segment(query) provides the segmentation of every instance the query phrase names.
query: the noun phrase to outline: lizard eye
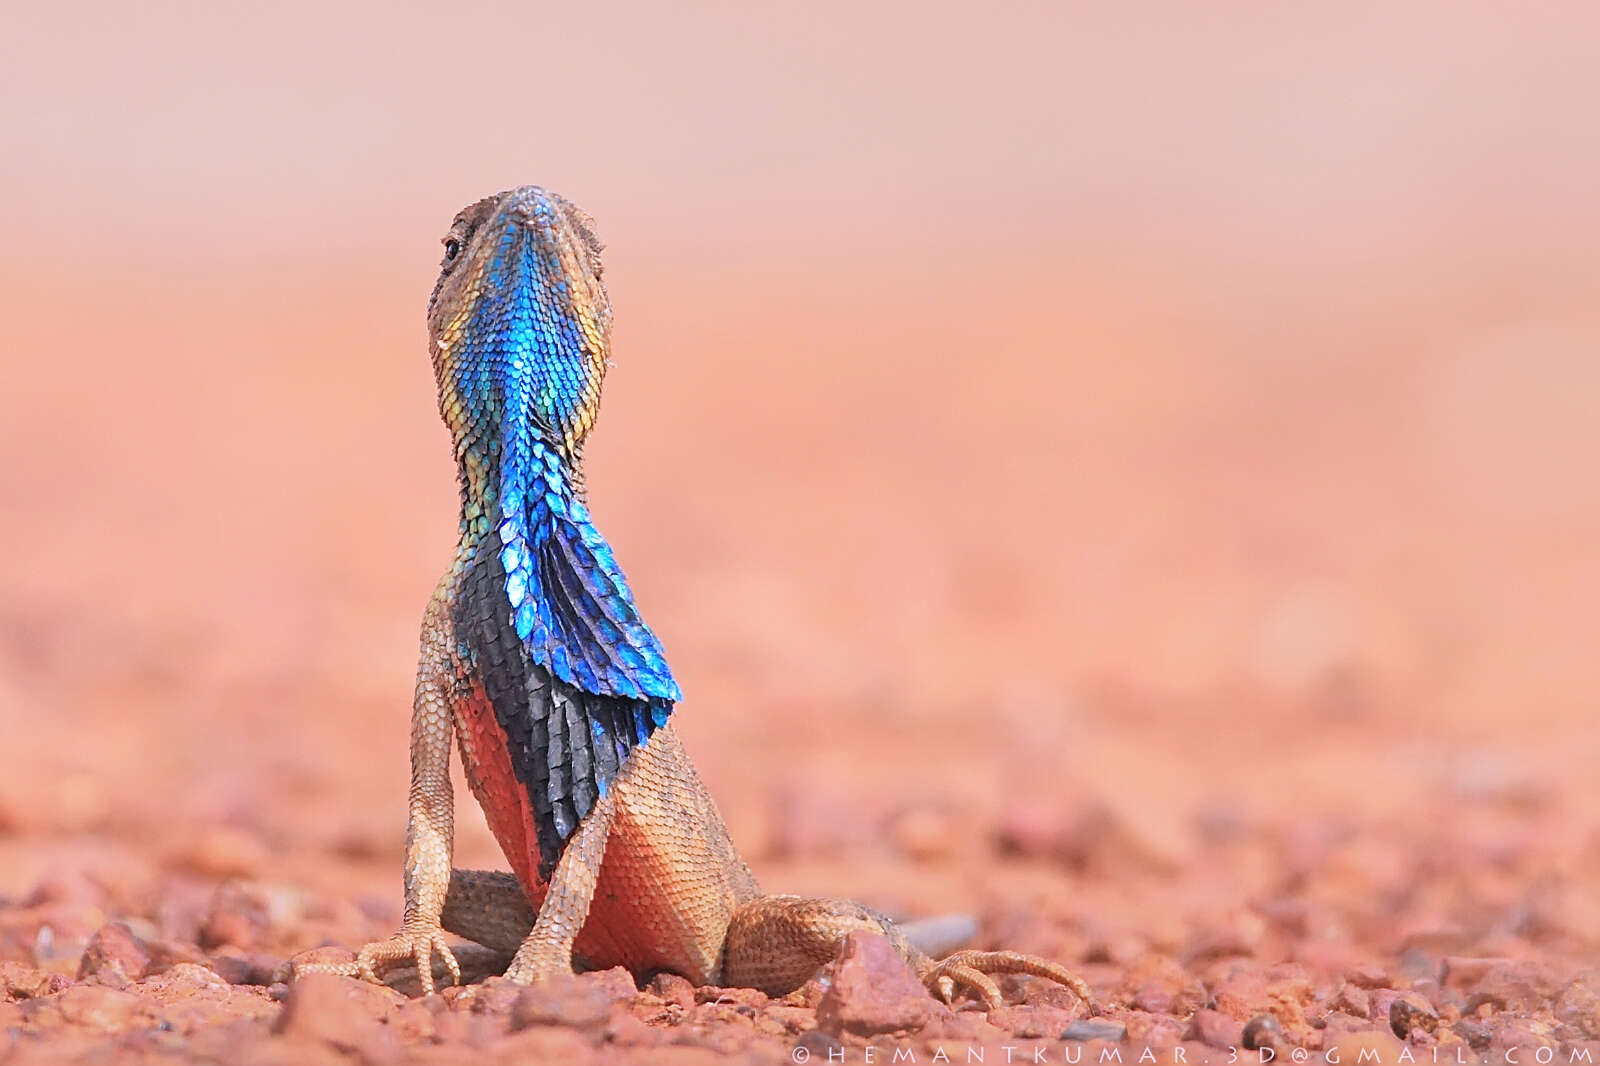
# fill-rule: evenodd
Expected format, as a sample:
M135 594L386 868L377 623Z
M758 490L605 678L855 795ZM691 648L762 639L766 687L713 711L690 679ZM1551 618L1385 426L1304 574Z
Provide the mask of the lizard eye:
M456 237L450 237L445 239L444 244L444 262L447 264L453 261L457 256L461 249L461 243Z

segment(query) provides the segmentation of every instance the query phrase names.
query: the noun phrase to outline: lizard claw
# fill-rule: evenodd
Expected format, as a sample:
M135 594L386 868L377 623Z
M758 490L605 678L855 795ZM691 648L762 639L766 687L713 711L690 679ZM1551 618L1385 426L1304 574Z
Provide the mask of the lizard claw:
M409 959L414 959L419 983L424 996L433 995L435 990L432 971L432 958L436 951L451 976L452 983L459 984L461 980L460 968L439 926L404 930L387 940L366 944L358 954L355 964L361 977L375 983L382 983L377 970L379 965Z
M295 977L310 972L332 973L340 976L355 977L381 984L380 967L386 969L390 963L413 959L423 996L433 995L435 990L432 969L433 957L436 952L455 984L461 984L461 970L439 926L403 929L394 936L382 941L369 943L362 947L353 963L314 963L295 967Z
M1001 991L990 975L1009 974L1025 974L1045 978L1067 987L1089 1005L1091 992L1083 980L1060 965L1045 959L1012 951L990 951L964 950L953 953L934 964L921 978L929 990L947 1004L952 1003L958 986L968 989L985 1002L988 1009L998 1009L1004 1002Z

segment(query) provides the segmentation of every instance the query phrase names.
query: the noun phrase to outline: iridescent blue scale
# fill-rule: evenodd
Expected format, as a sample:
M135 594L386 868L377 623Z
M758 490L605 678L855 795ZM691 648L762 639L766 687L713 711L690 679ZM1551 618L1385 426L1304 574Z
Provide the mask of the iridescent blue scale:
M458 627L474 656L501 664L484 674L496 715L505 731L514 769L528 786L539 826L541 865L553 864L566 838L630 753L665 723L680 694L659 641L642 618L611 548L595 526L576 485L577 447L592 422L605 363L609 313L596 271L573 242L594 239L563 212L571 208L535 188L505 194L482 226L463 288L461 328L440 360L441 382L448 381L462 413L452 424L463 461L464 513L483 512L486 522L464 522L468 563Z

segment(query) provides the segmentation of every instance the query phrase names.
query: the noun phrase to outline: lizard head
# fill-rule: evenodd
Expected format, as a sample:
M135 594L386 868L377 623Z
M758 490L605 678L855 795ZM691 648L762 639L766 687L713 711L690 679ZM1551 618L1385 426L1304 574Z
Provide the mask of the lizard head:
M589 216L573 204L541 188L527 186L483 199L460 211L445 235L441 272L428 305L430 349L438 387L441 413L455 440L457 459L470 477L470 467L492 468L536 440L564 454L576 470L581 445L595 422L609 353L611 310L602 280L601 246Z

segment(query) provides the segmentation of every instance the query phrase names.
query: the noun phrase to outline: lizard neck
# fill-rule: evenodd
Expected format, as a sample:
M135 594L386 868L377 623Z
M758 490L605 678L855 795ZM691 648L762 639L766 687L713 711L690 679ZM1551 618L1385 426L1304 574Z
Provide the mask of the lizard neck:
M533 495L555 493L568 499L585 497L580 445L568 446L563 442L551 444L538 437L536 429L530 428L515 435L509 447L496 435L476 440L458 438L456 448L460 502L459 541L462 549L472 549L482 542L505 519L503 500L524 501Z
M581 493L580 451L597 415L609 351L610 308L587 240L564 214L563 202L535 190L500 210L472 237L461 261L442 278L429 307L431 350L442 416L452 435L461 492L461 534L463 543L478 541L540 491L567 497Z

